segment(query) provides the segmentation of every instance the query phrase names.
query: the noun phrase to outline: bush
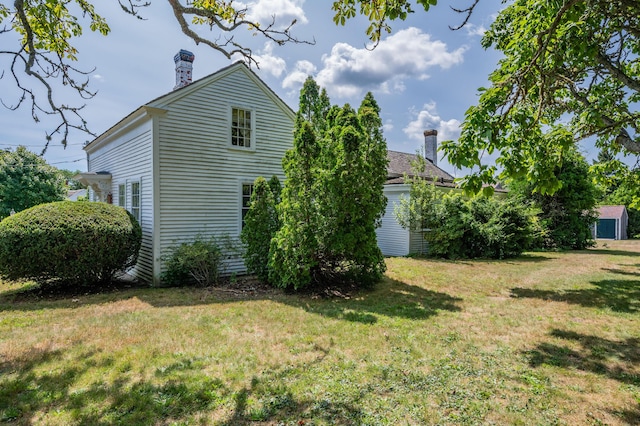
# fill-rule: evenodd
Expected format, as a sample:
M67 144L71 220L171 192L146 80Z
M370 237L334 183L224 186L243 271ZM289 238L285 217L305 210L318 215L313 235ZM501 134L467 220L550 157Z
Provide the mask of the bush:
M240 237L242 242L245 246L245 250L243 255L248 272L254 274L263 282L268 282L268 265L271 240L280 227L279 220L276 208L276 203L270 184L262 177L258 177L254 182L254 189L252 194L250 207L245 217L245 225L242 230ZM276 176L272 181L279 185Z
M538 242L537 249L571 249L580 250L594 245L591 228L597 217L595 210L598 192L589 174L589 167L586 161L578 151L572 149L564 155L562 165L556 167L554 171L556 178L563 184L554 194L542 193L536 190L532 182L522 179L509 182L510 197L525 200L538 211L539 224L543 232Z
M177 286L184 285L198 285L203 286L216 284L222 271L223 261L223 251L216 237L206 237L198 236L193 241L180 243L169 248L166 255L163 257L165 269L162 275L162 282L167 285Z
M434 207L431 216L426 219L426 225L431 230L424 235L428 244L430 256L455 259L460 258L484 258L503 259L517 256L530 247L534 236L534 228L532 218L524 205L512 202L506 202L484 197L477 197L467 201L459 194L453 194L444 195Z
M141 228L132 215L122 208L104 203L60 201L36 206L6 218L0 224L0 275L7 280L30 279L42 283L54 280L76 285L95 285L110 282L115 272L135 266L141 244Z
M628 222L628 226L627 230L628 238L635 239L640 239L640 210L632 208L627 208L629 220Z

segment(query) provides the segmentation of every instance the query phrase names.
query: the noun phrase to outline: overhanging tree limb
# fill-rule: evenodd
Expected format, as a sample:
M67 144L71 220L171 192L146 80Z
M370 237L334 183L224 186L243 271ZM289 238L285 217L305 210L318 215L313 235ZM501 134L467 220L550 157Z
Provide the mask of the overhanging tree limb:
M72 131L76 130L94 137L82 115L84 104L72 105L58 100L64 87L71 88L80 99L89 100L97 94L89 90L87 76L95 70L83 71L72 65L77 60L78 51L71 43L73 39L80 36L86 27L106 35L111 31L107 23L95 10L94 5L90 0L15 0L9 4L0 4L0 36L19 36L19 42L15 49L7 48L0 50L0 55L9 56L7 70L0 70L0 78L10 77L18 90L16 99L12 101L6 93L0 94L0 104L13 111L29 103L33 120L41 121L40 114L57 117L57 123L45 132L45 151L54 136L59 135L62 143L65 147ZM296 20L281 28L276 26L276 17L267 25L247 19L247 9L237 8L232 2L220 0L186 0L186 5L181 0L167 0L182 31L197 44L205 44L228 58L238 55L250 64L258 66L258 62L249 46L237 41L233 35L241 30L248 30L280 45L291 43L302 43L313 44L314 41L298 40L291 32ZM151 5L149 0L118 0L121 10L141 20L140 9ZM212 38L196 32L195 26L204 26L220 32ZM88 19L87 25L79 23L80 16Z

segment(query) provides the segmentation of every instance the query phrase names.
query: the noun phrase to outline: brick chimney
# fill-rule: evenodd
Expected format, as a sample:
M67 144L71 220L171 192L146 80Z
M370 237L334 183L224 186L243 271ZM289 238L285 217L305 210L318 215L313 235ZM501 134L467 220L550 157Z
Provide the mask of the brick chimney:
M184 87L188 85L192 82L192 76L193 62L195 58L194 54L186 50L181 49L174 57L174 61L176 65L176 84L174 90Z
M424 131L425 143L425 158L433 164L437 166L437 130L433 129L429 129Z

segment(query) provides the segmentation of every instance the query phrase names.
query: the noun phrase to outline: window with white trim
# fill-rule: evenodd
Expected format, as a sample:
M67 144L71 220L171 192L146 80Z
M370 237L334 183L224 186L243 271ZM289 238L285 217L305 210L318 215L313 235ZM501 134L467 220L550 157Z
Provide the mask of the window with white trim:
M252 124L253 115L251 110L233 107L231 111L231 145L234 147L251 148L253 144L253 133Z
M118 187L118 205L121 207L126 208L126 185L124 184L119 184Z
M141 197L140 182L131 182L131 213L140 224L141 218Z
M241 227L244 228L245 222L245 217L250 207L251 196L253 191L253 184L242 184L241 207Z

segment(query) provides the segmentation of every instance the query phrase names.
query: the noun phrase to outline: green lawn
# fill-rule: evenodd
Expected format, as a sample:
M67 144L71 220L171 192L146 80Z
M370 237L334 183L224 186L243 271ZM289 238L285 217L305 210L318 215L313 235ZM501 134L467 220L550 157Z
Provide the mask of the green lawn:
M374 290L329 298L284 294L274 290L243 291L224 289L152 289L124 288L100 294L49 295L24 285L0 284L0 423L61 425L228 424L354 425L361 424L567 424L640 424L640 242L609 242L593 250L571 253L531 253L517 260L452 262L402 258L388 259L387 277Z

